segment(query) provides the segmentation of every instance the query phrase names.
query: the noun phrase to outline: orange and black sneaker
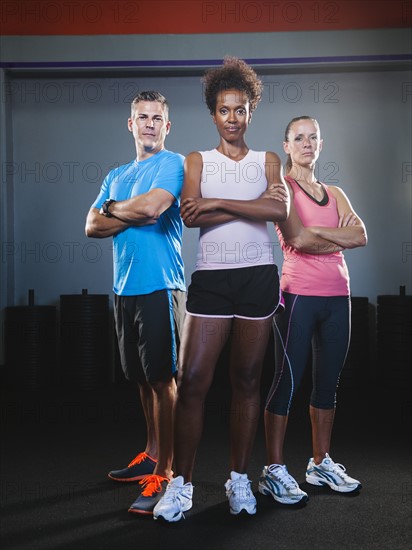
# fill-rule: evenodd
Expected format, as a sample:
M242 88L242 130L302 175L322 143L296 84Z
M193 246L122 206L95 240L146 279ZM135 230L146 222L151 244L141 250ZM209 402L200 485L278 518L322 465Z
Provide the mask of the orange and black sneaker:
M132 513L153 515L153 510L155 506L165 493L169 480L168 478L153 474L147 476L139 482L142 486L142 492L130 507L128 511Z
M144 452L141 452L132 460L126 468L109 472L108 477L113 480L123 482L132 482L140 480L153 473L157 461Z

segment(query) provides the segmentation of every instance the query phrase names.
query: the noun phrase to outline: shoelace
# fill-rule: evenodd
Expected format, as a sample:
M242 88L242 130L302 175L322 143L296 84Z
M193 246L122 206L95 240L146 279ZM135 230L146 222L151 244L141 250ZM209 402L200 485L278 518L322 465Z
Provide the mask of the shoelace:
M337 475L342 479L345 481L349 476L345 473L346 469L343 465L339 463L335 463L328 454L326 454L326 458L330 461L328 465L328 470L331 471Z
M242 498L246 497L247 498L251 496L251 485L249 480L230 480L229 485L227 489L227 494L230 495L238 496Z
M164 497L165 502L166 501L172 501L176 500L179 495L185 490L182 486L176 486L170 483L167 487Z
M162 488L161 482L168 479L164 477L156 475L150 475L142 479L139 483L143 489L141 494L144 496L152 496L156 492L161 492Z
M332 460L329 469L334 473L338 475L342 478L344 479L344 478L348 477L346 473L346 469L343 465L339 463L334 463Z
M152 460L153 460L147 453L143 452L141 452L132 460L128 466L129 467L139 464L148 458L149 458Z
M278 466L277 466L271 470L269 469L270 472L276 475L276 476L285 488L289 489L296 488L298 485L296 481L294 479L288 472L285 466L280 465Z

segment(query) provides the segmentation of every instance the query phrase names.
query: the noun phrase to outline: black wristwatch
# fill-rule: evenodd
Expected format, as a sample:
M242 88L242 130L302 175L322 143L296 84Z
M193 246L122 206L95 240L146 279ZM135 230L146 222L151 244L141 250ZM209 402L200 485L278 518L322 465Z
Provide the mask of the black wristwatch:
M116 202L116 201L112 199L108 199L103 203L102 208L103 212L106 217L112 217L114 216L110 213L109 208L112 203Z

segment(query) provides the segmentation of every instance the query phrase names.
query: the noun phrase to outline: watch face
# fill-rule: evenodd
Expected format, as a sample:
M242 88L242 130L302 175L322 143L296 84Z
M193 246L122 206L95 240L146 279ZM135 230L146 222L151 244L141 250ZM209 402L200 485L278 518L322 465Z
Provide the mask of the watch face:
M104 214L108 217L112 217L112 215L109 210L109 206L116 201L112 199L109 199L104 202L102 207Z

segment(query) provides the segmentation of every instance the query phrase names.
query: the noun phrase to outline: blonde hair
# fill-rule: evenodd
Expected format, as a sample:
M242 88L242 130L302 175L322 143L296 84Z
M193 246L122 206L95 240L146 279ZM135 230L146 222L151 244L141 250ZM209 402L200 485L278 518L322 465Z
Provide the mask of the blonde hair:
M143 91L138 94L133 100L131 104L131 108L132 116L134 111L135 107L139 102L146 101L158 102L162 105L166 119L167 121L169 117L169 107L168 103L166 99L160 92L154 91Z

